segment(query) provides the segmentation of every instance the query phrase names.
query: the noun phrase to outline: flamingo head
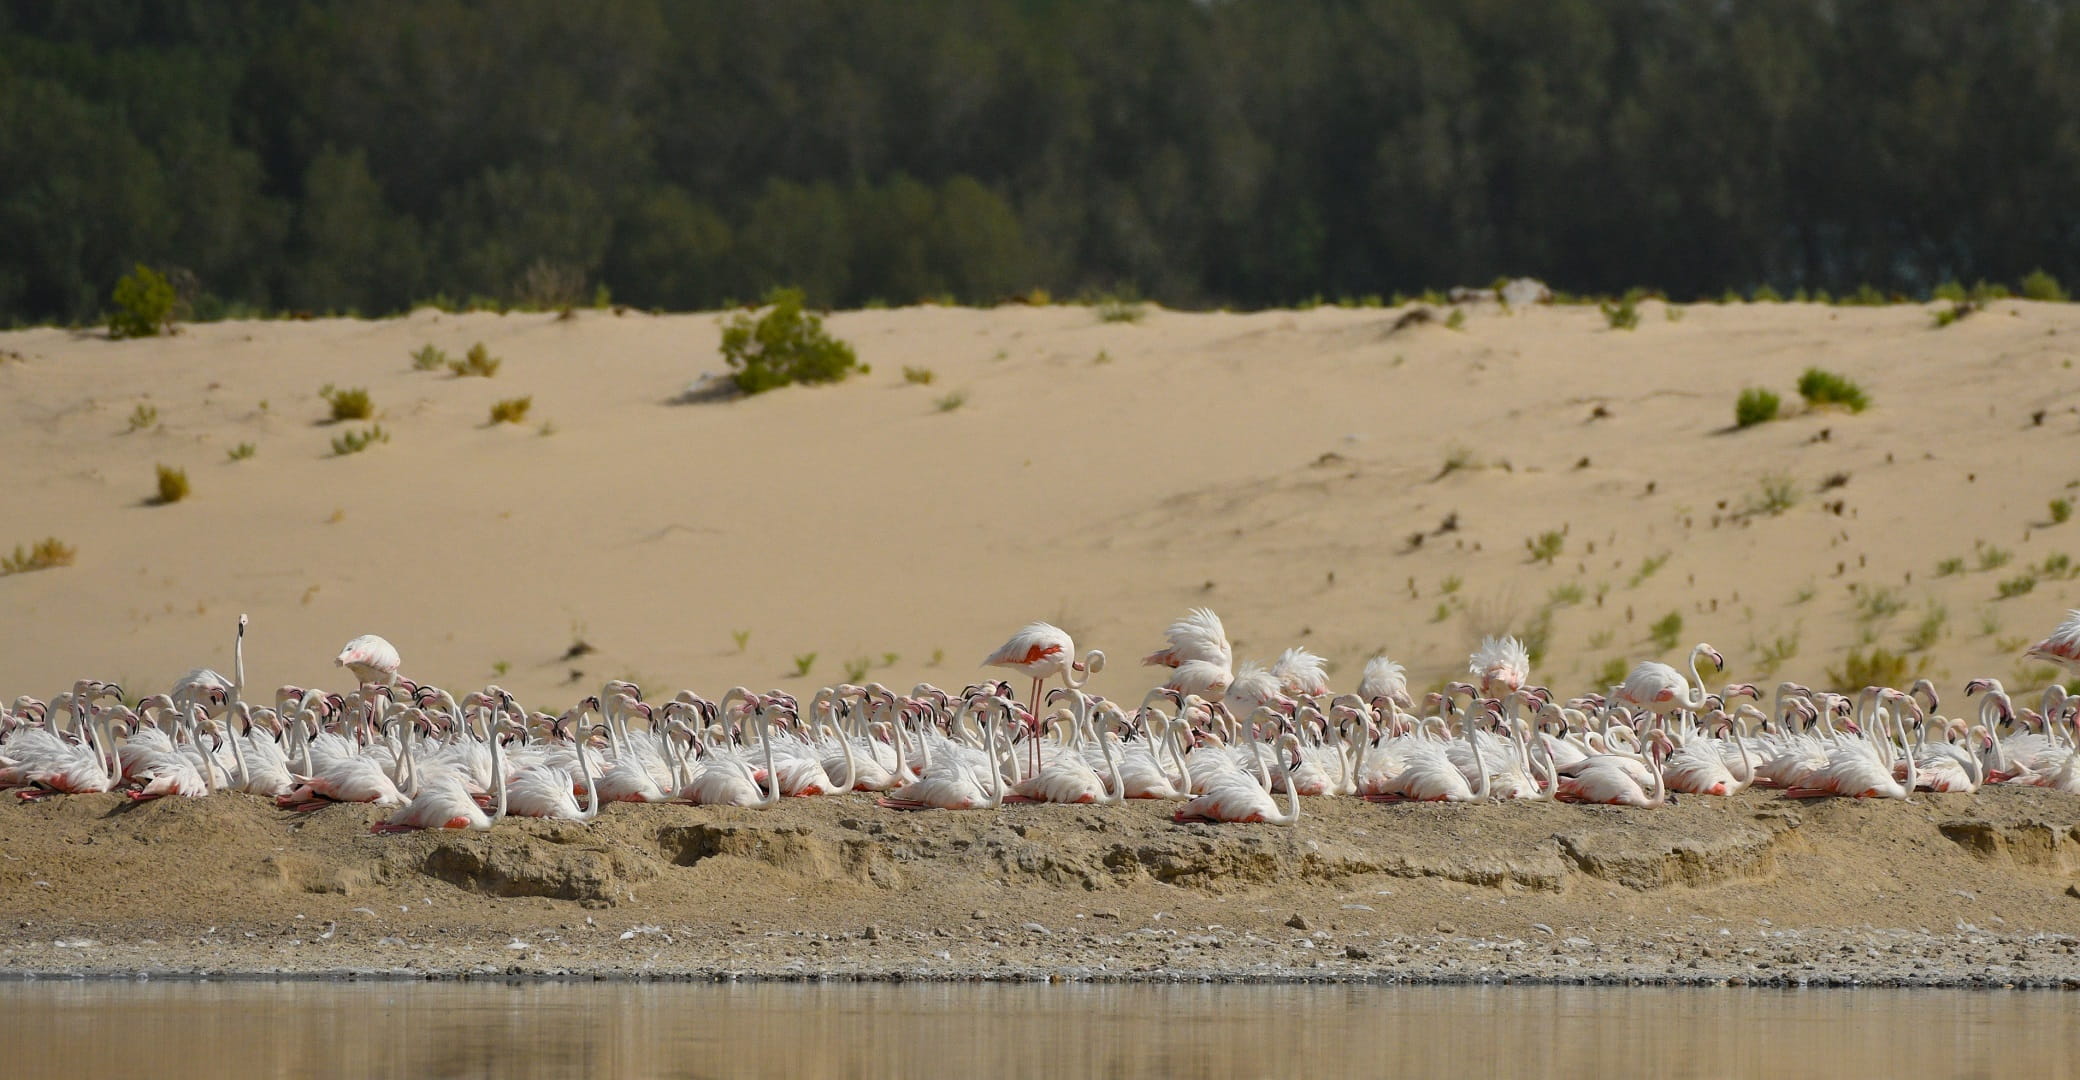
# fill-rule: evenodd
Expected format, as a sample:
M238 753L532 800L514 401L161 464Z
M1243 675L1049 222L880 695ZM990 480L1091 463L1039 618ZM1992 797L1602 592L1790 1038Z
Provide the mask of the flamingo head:
M1993 689L1997 684L1994 679L1986 678L1974 678L1967 683L1964 692L1968 697L1973 696L1981 692Z
M1758 687L1751 683L1734 683L1727 687L1725 697L1729 699L1743 696L1759 702L1761 694Z

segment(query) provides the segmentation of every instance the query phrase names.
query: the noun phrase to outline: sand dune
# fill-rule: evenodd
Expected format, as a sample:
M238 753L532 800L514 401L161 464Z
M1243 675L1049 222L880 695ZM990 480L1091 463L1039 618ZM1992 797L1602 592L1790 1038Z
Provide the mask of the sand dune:
M48 328L0 334L1 433L0 549L54 535L78 549L76 565L0 579L0 691L48 695L85 673L159 689L189 666L228 667L234 616L250 611L252 681L345 686L329 659L349 636L376 631L400 645L408 674L458 687L498 680L533 705L560 706L612 675L715 692L735 682L807 690L864 661L888 684L971 682L979 659L1027 619L1049 618L1124 661L1158 644L1162 625L1190 604L1217 607L1245 658L1301 643L1332 658L1339 683L1383 647L1427 684L1457 672L1478 635L1552 621L1536 677L1568 693L1590 687L1610 660L1679 656L1649 641L1649 624L1678 612L1681 643L1708 639L1728 654L1728 677L1763 679L1765 645L1796 641L1776 673L1823 685L1849 648L1868 642L1901 651L1924 621L1932 638L1910 655L1951 692L1973 674L2041 686L2049 669L2018 669L2019 644L2044 634L2080 592L2044 562L2080 550L2080 523L2050 524L2049 500L2080 497L2080 385L2071 368L2080 307L2009 301L1940 331L1925 308L1786 305L1644 307L1637 331L1611 331L1594 308L1470 309L1465 328L1395 327L1395 310L1183 314L1152 309L1141 323L1103 323L1086 307L868 310L829 320L874 371L841 385L714 404L672 404L690 379L721 368L714 315L517 314L193 325L171 340L124 341ZM1822 410L1734 433L1731 403L1746 385L1792 392L1799 370L1817 364L1858 379L1876 403L1862 415ZM343 458L318 389L366 386L392 441ZM491 380L412 371L408 353L429 342L456 354L481 340L504 364ZM147 505L156 462L186 467L195 493L178 505ZM1770 473L1787 476L1801 498L1782 514L1743 514ZM1548 529L1567 533L1553 565L1530 563L1524 541ZM1152 680L1120 662L1095 687L1130 697ZM492 401L533 397L528 424L489 426ZM2034 590L2003 601L1997 587L2038 567ZM147 430L125 430L139 404L158 410ZM906 384L904 366L931 368L932 386Z

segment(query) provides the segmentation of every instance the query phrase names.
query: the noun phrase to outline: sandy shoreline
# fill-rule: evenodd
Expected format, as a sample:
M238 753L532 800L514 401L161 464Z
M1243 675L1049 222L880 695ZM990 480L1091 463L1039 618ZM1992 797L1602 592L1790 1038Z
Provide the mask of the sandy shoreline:
M2080 987L2080 902L2066 891L2080 853L2080 809L2053 793L2004 789L1980 797L1926 796L1916 803L1787 803L1763 793L1684 802L1664 812L1541 806L1380 808L1349 800L1313 800L1296 828L1173 826L1163 806L1009 808L999 813L901 815L857 798L794 800L768 813L685 807L615 807L591 828L511 821L492 834L370 837L361 807L292 816L244 796L138 804L91 796L10 809L0 868L0 972L12 977L167 977L1185 981Z

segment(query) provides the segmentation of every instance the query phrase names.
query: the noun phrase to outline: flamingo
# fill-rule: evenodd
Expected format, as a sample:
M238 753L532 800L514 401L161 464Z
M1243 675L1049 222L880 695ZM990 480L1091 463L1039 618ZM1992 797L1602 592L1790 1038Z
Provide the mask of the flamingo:
M985 794L972 771L956 760L933 761L929 755L919 769L922 778L899 788L877 801L878 805L889 809L918 810L933 808L957 810L996 808L1002 804L1004 793L1003 775L997 766L1000 749L998 736L999 720L987 717L982 724L988 763L989 790ZM977 699L963 708L972 712L983 708L990 699ZM1010 711L1003 703L998 708L1007 716Z
M1043 621L1035 621L1020 629L1000 648L984 659L983 666L1009 668L1033 679L1032 698L1027 712L1038 716L1041 688L1046 680L1059 674L1070 689L1079 689L1087 684L1089 676L1103 670L1105 657L1101 651L1092 650L1081 659L1077 659L1074 641L1066 631ZM1034 747L1033 767L1038 770L1037 741Z
M1184 616L1170 624L1166 631L1169 647L1143 658L1143 665L1177 668L1192 662L1208 664L1223 670L1233 667L1232 649L1220 618L1211 609L1193 608Z
M1846 738L1835 743L1825 767L1810 772L1794 787L1786 788L1785 797L1801 799L1832 796L1862 798L1877 797L1907 800L1917 785L1915 760L1911 753L1906 753L1904 776L1895 779L1892 737L1881 711L1876 713L1872 728L1863 738ZM1884 690L1880 696L1911 701L1909 697L1893 690ZM1899 720L1902 746L1906 743L1904 715Z
M2066 616L2050 635L2025 650L2024 657L2058 665L2073 670L2080 670L2080 609L2067 611Z
M1238 771L1220 775L1205 793L1194 798L1173 813L1173 820L1180 823L1203 822L1262 823L1290 827L1298 821L1300 814L1299 795L1292 784L1285 793L1289 808L1282 814L1270 791L1250 775ZM1301 761L1297 734L1285 733L1279 739L1277 749L1280 754L1291 753L1293 761L1289 768L1296 768Z
M590 763L587 754L590 733L581 732L575 741L578 775L586 792L586 804L581 808L576 800L572 775L560 767L544 765L518 772L507 784L508 811L511 815L583 822L593 821L599 813L600 798L597 786L591 783ZM510 726L500 725L505 730L512 730Z
M1470 753L1476 781L1469 783L1468 774L1451 760L1446 741L1424 738L1411 741L1402 752L1403 766L1397 774L1373 785L1374 789L1366 798L1373 802L1425 801L1487 802L1492 793L1490 774L1484 765L1472 706L1470 702L1462 719L1462 728Z
M416 766L411 738L404 740L404 755L416 790L410 802L389 818L371 826L371 831L379 834L429 829L453 829L488 830L508 811L508 795L504 774L504 760L495 728L490 737L491 786L495 793L493 808L488 812L478 804L459 773L451 769L431 767L422 774Z
M1585 760L1572 774L1559 777L1555 793L1557 800L1565 802L1631 806L1641 808L1656 808L1672 803L1660 762L1673 745L1665 736L1656 734L1650 741L1647 756L1647 767L1651 775L1652 793L1643 790L1638 778L1612 755L1599 755Z
M1382 654L1369 659L1363 670L1357 692L1359 697L1377 709L1382 701L1389 701L1403 710L1412 711L1414 706L1408 691L1405 667Z
M1278 678L1283 692L1292 697L1317 697L1328 694L1330 690L1326 670L1326 658L1298 647L1285 650L1271 668L1272 674Z
M1719 671L1724 669L1724 657L1709 644L1699 643L1690 652L1690 679L1687 683L1681 673L1669 665L1654 661L1643 661L1634 667L1623 683L1613 689L1611 703L1650 711L1663 718L1677 708L1693 711L1703 709L1705 697L1704 681L1697 667L1698 659L1710 657Z
M389 685L396 682L401 662L398 650L384 638L371 634L359 636L347 642L334 661L336 666L350 669L362 685Z
M1524 686L1530 675L1530 660L1526 646L1512 636L1497 637L1485 637L1469 660L1469 672L1477 677L1482 696L1499 697Z
M709 751L705 766L687 780L679 795L689 801L704 805L731 805L762 809L776 805L782 797L779 775L774 765L771 736L772 722L768 712L771 702L759 698L746 719L757 726L764 757L764 769L762 775L753 770L749 763L732 751ZM758 781L762 776L768 789L763 793L759 790Z

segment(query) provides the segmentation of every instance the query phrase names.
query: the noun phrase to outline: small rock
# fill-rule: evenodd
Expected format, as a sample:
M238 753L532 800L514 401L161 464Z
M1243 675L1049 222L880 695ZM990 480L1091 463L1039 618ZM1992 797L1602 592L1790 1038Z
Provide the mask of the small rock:
M1108 909L1096 911L1091 913L1091 917L1099 919L1116 920L1120 919L1120 914L1115 910Z
M1440 921L1435 926L1435 932L1443 934L1452 934L1456 932L1456 926L1452 923L1448 921Z
M1302 914L1296 913L1284 922L1287 927L1299 930L1306 931L1312 929L1311 924Z
M971 914L971 919L979 921L989 919L989 912L983 909L976 909Z
M1026 922L1022 924L1022 928L1028 932L1042 934L1049 934L1050 932L1044 925L1037 922Z
M872 941L878 941L881 937L881 932L877 924L868 924L863 933L863 937L867 940Z
M1348 945L1345 950L1345 954L1348 959L1357 960L1365 960L1370 958L1371 954L1367 951L1355 945Z
M2080 898L2080 884L2074 884L2069 886L2065 891L2068 896Z
M1544 934L1550 935L1554 933L1553 928L1546 924L1540 923L1531 924L1533 929Z

